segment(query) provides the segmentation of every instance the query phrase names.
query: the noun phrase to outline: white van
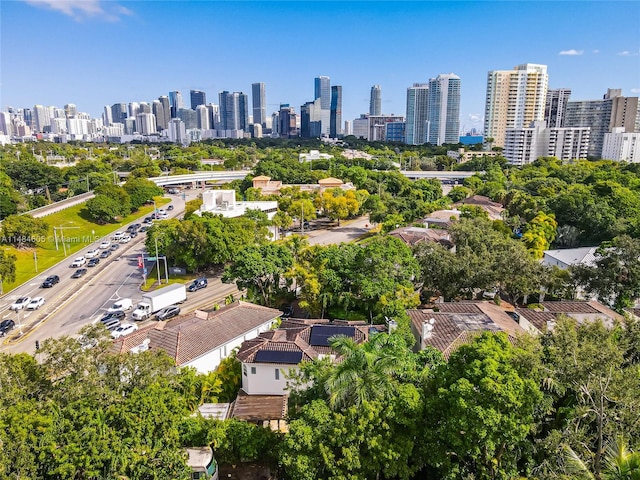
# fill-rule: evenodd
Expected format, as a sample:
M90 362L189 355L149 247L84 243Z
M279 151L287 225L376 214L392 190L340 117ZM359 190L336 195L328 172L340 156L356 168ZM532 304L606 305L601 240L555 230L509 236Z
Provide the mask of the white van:
M132 309L132 300L129 298L124 298L114 302L114 303L106 312L111 313L119 311L127 311L131 309Z

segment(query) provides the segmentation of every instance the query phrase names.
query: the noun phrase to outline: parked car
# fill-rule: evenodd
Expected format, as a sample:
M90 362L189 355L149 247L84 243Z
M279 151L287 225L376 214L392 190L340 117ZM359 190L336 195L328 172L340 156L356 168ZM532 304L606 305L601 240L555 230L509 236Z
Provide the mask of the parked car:
M112 244L110 248L112 250L110 251L114 251L118 249L119 248L119 244L115 243L113 244Z
M72 278L76 279L81 277L87 273L87 269L85 268L79 268L81 269L77 269L71 277Z
M131 240L131 236L128 234L127 234L120 238L120 243L125 244L130 242Z
M36 310L40 308L41 306L45 304L45 299L42 297L34 297L25 308L28 310Z
M138 326L134 324L122 324L116 328L112 331L111 336L112 338L116 339L134 332L138 330Z
M83 266L86 262L86 258L83 256L75 258L71 264L71 268L77 268Z
M59 276L55 275L51 275L45 279L41 286L41 288L50 288L52 287L59 282Z
M92 249L88 251L87 251L85 255L86 258L91 259L98 256L100 253L101 252L97 249Z
M190 292L194 292L203 288L207 287L208 283L206 278L202 277L193 281L186 289Z
M15 321L11 319L6 319L1 322L0 323L0 336L5 336L9 331L15 327Z
M9 309L11 310L18 311L23 309L30 303L31 299L31 297L19 297L14 303L10 305Z
M177 306L173 305L165 308L156 313L156 319L159 321L167 320L176 316L180 314L180 308Z
M101 249L107 249L111 246L111 242L109 240L106 240L102 241L99 247Z
M94 267L98 265L100 261L101 260L98 257L90 259L87 265L87 267Z
M102 252L99 258L104 259L110 256L111 254L111 249L109 249Z

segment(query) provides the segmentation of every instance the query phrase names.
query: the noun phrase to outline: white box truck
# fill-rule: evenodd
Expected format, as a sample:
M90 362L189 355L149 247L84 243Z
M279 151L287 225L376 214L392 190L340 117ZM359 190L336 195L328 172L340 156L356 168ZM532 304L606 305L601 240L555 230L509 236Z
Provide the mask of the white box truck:
M173 284L157 290L144 294L141 301L132 313L132 319L140 321L149 318L152 314L164 308L177 303L183 303L186 299L186 289L184 284Z

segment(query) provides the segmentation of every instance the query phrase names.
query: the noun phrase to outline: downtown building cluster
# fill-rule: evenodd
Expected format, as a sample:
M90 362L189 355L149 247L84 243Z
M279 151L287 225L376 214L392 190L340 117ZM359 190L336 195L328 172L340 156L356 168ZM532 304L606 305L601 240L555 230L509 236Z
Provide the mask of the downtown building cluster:
M342 110L343 92L341 85L332 85L328 75L314 78L313 99L297 108L289 104L280 104L276 112L267 113L266 83L252 83L250 106L248 93L220 91L216 103L207 103L206 92L190 90L187 106L181 91L173 91L150 102L115 103L104 107L101 118L92 118L70 103L61 108L40 105L19 109L10 107L0 114L0 141L27 141L35 138L63 142L71 140L120 142L173 142L184 145L197 141L219 138L341 138L350 134L370 141L401 142L412 145L430 144L434 145L457 144L460 140L460 114L461 78L452 73L438 75L424 83L415 83L406 90L406 110L404 116L382 112L382 87L373 84L370 91L369 111L352 120L343 120ZM524 165L542 156L553 156L565 160L592 157L640 163L640 114L637 97L624 97L619 89L609 89L601 100L570 101L571 89L550 89L547 65L521 64L510 70L496 70L488 72L484 119L484 140L487 148L500 147L511 164Z

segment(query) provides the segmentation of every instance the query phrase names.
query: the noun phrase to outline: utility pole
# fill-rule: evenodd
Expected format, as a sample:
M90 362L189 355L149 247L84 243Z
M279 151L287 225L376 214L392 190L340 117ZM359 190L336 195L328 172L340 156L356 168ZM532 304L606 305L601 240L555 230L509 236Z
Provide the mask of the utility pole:
M158 285L161 285L160 266L160 262L158 254L158 248L157 237L158 236L154 235L155 246L156 260L156 264L158 280Z
M301 229L300 231L302 235L304 231L304 204L302 200L301 201Z

